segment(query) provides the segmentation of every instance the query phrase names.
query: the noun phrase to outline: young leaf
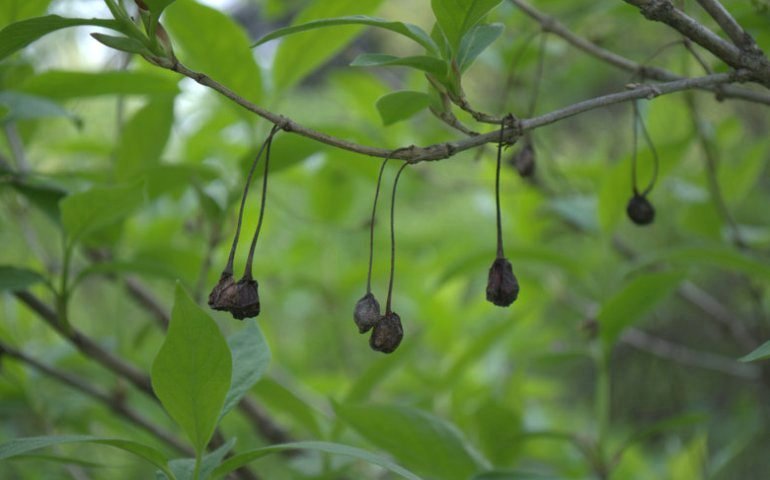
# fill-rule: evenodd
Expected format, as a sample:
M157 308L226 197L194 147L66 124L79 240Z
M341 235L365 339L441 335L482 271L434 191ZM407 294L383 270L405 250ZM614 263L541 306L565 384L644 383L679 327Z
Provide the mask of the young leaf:
M461 72L467 70L476 58L490 45L500 36L504 28L502 24L496 23L475 26L462 37L457 57L457 61Z
M175 479L173 473L169 470L165 456L159 451L150 446L130 441L112 438L80 435L66 435L62 436L48 436L19 438L0 444L0 460L16 457L37 450L58 445L76 443L88 443L108 445L131 453L147 461L160 469L171 479Z
M603 305L597 319L600 327L600 335L605 346L609 347L616 341L623 329L633 324L645 316L670 295L673 291L684 279L684 274L677 272L664 272L639 275L626 284L623 289L606 301Z
M421 92L403 90L391 93L379 98L376 104L384 125L389 125L408 118L431 105L432 100L430 96Z
M143 0L152 13L157 17L159 17L163 10L176 0Z
M385 458L361 449L345 445L327 442L295 442L286 444L272 445L236 455L227 460L214 470L212 478L220 478L237 469L269 454L293 450L308 450L352 457L384 468L408 480L422 480L420 477Z
M91 33L90 35L96 40L106 46L113 49L129 53L144 54L150 54L151 52L139 41L133 38L122 36L113 36L97 33Z
M145 72L124 70L116 71L93 72L61 71L51 70L29 78L20 88L21 92L46 97L56 100L66 100L74 98L93 97L107 95L129 95L170 96L178 93L177 79L153 72Z
M44 277L37 272L24 268L20 268L7 265L0 265L0 292L5 291L13 291L22 290L37 283L44 281Z
M749 362L765 360L770 359L770 341L768 341L750 353L743 357L738 360L744 362Z
M451 47L453 52L458 53L462 37L481 21L486 14L499 4L503 0L431 0L431 6L438 24L445 36Z
M438 78L442 78L446 76L448 71L448 66L446 61L430 56L420 56L400 57L384 54L361 54L354 59L350 64L352 66L359 66L363 67L374 66L404 66L414 68L432 74Z
M144 188L140 182L132 185L120 187L95 187L86 191L69 195L59 203L62 216L62 223L73 241L85 235L118 222L142 204Z
M345 25L362 25L385 29L402 35L414 41L424 47L428 53L437 56L440 54L438 47L431 37L426 32L416 25L395 21L390 21L375 17L360 15L353 15L351 16L339 17L313 21L302 24L285 27L272 32L260 38L251 46L253 48L272 40L285 36L314 29Z
M393 455L407 467L427 477L445 480L465 480L487 465L468 448L465 440L454 426L436 417L421 411L405 407L377 405L337 405L336 410L339 417L370 442Z
M232 369L231 355L226 342L217 325L188 295L177 283L174 305L166 338L153 363L151 373L153 390L170 416L183 428L198 453L204 450L214 430L229 387Z
M109 19L96 19L66 18L56 15L50 15L32 18L11 24L0 30L0 61L49 33L65 28L85 25L98 26L120 31L120 25L117 21Z
M230 336L227 341L232 355L232 377L230 387L220 414L220 419L240 402L242 398L260 379L269 365L271 354L270 350L259 327L256 322L250 321L246 328L241 329Z

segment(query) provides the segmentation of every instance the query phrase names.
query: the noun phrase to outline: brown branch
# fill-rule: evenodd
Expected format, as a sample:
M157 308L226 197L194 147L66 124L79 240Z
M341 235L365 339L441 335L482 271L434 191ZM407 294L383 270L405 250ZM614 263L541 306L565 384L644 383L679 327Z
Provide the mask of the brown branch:
M755 43L752 37L746 32L729 12L724 7L718 0L697 0L701 6L716 22L732 41L735 45L742 49L746 49L754 47Z
M128 421L143 429L181 453L188 456L194 456L194 450L177 438L171 433L159 427L152 421L144 417L139 413L132 409L119 397L102 391L82 378L73 374L42 363L35 359L3 342L0 342L0 353L20 361L32 367L39 372L75 389L105 405L111 410Z
M419 147L413 145L392 150L362 145L332 136L303 126L284 116L269 111L248 101L223 85L204 74L190 70L179 62L162 59L155 59L155 63L184 75L207 87L211 88L244 108L277 125L285 131L292 132L334 147L374 157L400 159L410 163L439 160L451 157L463 151L478 147L487 143L498 143L500 134L498 130L459 140ZM592 98L540 116L514 122L514 126L506 128L503 132L504 143L513 143L526 131L535 129L584 112L635 99L651 99L658 96L679 91L697 88L713 87L724 84L745 81L751 79L751 72L738 71L731 73L723 73L671 81L654 85L643 85L628 91Z
M756 380L760 378L761 372L758 366L740 363L731 358L693 349L647 333L635 328L628 328L621 336L621 341L641 351L685 365L717 372L745 379Z
M643 78L660 81L668 81L679 80L683 77L662 68L647 66L633 61L604 48L576 34L552 17L541 12L523 0L509 0L531 18L538 22L543 30L554 34L580 50L608 64L630 73L636 73ZM718 92L721 98L730 98L739 99L761 104L770 105L770 95L734 86L725 85L720 87ZM715 91L715 87L700 87L704 90Z
M720 37L694 19L675 7L670 0L623 0L627 3L636 6L647 19L664 23L678 31L713 54L732 67L738 69L747 69L753 73L753 80L770 88L770 61L757 49L749 51L741 49Z

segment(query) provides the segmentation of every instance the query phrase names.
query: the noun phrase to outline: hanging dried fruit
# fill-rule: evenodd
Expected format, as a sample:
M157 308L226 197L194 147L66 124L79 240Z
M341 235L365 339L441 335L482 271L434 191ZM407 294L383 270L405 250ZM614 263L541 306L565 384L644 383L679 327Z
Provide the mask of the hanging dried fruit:
M390 275L386 303L385 314L379 318L372 331L369 342L371 349L385 353L392 353L399 345L403 337L403 330L399 315L392 311L391 305L395 268L395 240L394 221L395 201L398 182L402 172L409 164L405 162L398 171L394 180L391 201L390 229L391 237L391 256Z
M380 167L377 179L375 193L370 221L370 232L369 255L366 292L364 296L358 300L354 309L354 320L360 333L365 333L371 329L377 323L380 318L380 304L371 292L371 280L373 259L374 241L374 231L377 203L384 169L390 157L384 159Z
M497 155L495 188L496 202L497 238L497 255L489 271L488 282L486 292L486 299L495 305L506 307L513 303L518 297L519 289L519 285L511 266L510 262L505 258L503 246L502 233L500 199L500 172L503 142L503 134L507 122L503 121L501 124ZM506 119L512 123L513 118L510 114Z
M647 197L654 187L657 177L659 165L659 157L649 134L644 123L641 118L636 101L632 102L633 108L633 136L632 167L631 171L632 177L632 186L633 194L627 205L626 211L628 216L633 223L640 226L647 225L653 222L655 215L655 211L653 206ZM652 154L653 160L653 174L647 187L641 193L638 187L637 176L637 164L638 130L640 126L646 142Z
M229 311L235 319L249 318L258 316L260 312L260 303L258 291L258 282L252 278L252 268L254 252L263 222L266 200L270 153L272 140L278 129L277 124L272 129L257 154L248 173L240 205L236 230L226 266L221 275L218 283L211 291L208 301L209 306L216 310ZM243 277L238 281L234 283L233 274L234 260L241 228L245 204L252 177L257 164L262 154L266 150L259 218L251 244Z

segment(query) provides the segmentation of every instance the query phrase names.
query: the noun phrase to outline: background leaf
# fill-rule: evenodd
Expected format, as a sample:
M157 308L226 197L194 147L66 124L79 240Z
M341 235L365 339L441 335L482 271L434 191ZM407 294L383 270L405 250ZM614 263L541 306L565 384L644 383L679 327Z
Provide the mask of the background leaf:
M770 359L770 341L768 341L750 353L743 357L738 360L745 362L749 362L765 360Z
M62 217L62 222L72 239L76 239L113 224L121 220L141 205L143 198L144 187L140 182L132 185L117 187L95 187L86 191L69 195L60 202L60 206Z
M488 12L501 3L501 0L431 0L431 6L440 27L454 52L458 52L461 40L465 34L471 30L475 25L479 23Z
M7 265L0 265L0 291L16 291L25 289L37 283L44 281L44 277L37 272L24 268L15 267Z
M177 284L174 306L166 338L152 365L152 386L157 396L168 413L184 430L197 452L204 450L216 426L231 381L232 365L231 355L226 342L215 322L188 296L181 286Z
M448 67L446 62L435 57L427 56L420 56L400 57L384 54L361 54L354 59L350 65L363 67L374 66L404 66L414 68L434 75L440 78L446 77L448 71Z
M373 444L391 454L406 466L427 478L446 480L465 480L482 468L483 464L468 448L464 439L455 427L438 418L418 410L405 407L378 405L337 405L336 411L340 418Z
M75 98L92 97L108 95L131 95L164 96L174 95L179 92L177 84L178 80L174 78L154 72L132 71L128 70L97 72L89 72L50 70L31 77L21 86L20 90L25 93L46 97L56 100L66 100Z
M249 320L247 326L231 335L227 340L232 356L232 377L230 386L219 417L220 421L231 409L235 407L254 385L261 379L269 364L271 356L270 350L259 327L255 321Z
M124 180L134 179L149 168L159 165L161 157L169 137L174 119L174 102L172 97L168 99L157 99L148 103L134 114L124 125L115 152L115 165L117 177Z

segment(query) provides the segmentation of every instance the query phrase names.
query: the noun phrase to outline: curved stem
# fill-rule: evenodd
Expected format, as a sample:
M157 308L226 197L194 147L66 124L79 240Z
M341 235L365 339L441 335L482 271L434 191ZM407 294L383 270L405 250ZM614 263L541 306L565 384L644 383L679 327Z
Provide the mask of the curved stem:
M245 204L253 174L260 158L269 141L273 134L271 129L271 133L268 138L264 141L257 154L254 161L251 166L245 183L239 210L236 230L226 266L223 272L232 275L233 269L234 259L241 229L243 215ZM273 130L276 128L274 125Z
M273 137L280 127L278 125L274 125L269 134L266 140L266 149L267 147L265 162L263 178L262 193L259 216L257 226L251 243L244 274L245 279L252 279L252 269L253 257L256 245L261 229L263 221L266 202L266 198L269 166L270 154L270 150Z
M495 185L496 218L497 238L497 258L504 258L502 232L500 198L500 184L501 162L502 152L504 137L505 121L501 125L498 143L497 158L496 164ZM513 118L509 116L508 118Z
M653 188L657 180L659 165L659 159L657 151L654 145L644 122L641 118L637 108L636 111L636 116L638 117L644 139L651 151L653 158L653 173L648 185L642 193L645 197Z
M390 227L391 239L391 243L390 276L386 304L386 315L392 313L391 308L392 291L394 279L395 261L395 244L394 221L394 216L396 192L397 187L400 176L403 171L409 164L405 162L398 171L394 180L392 193L391 204Z
M636 100L630 103L632 103L633 110L632 119L632 141L631 174L632 188L635 196L639 196L639 191L637 185L637 161L638 139L638 127L639 119L638 106Z
M369 255L366 292L367 294L371 293L371 281L373 261L374 231L375 218L377 203L379 195L382 177L383 175L384 169L390 157L386 157L383 161L380 167L378 175L370 222L370 232Z

